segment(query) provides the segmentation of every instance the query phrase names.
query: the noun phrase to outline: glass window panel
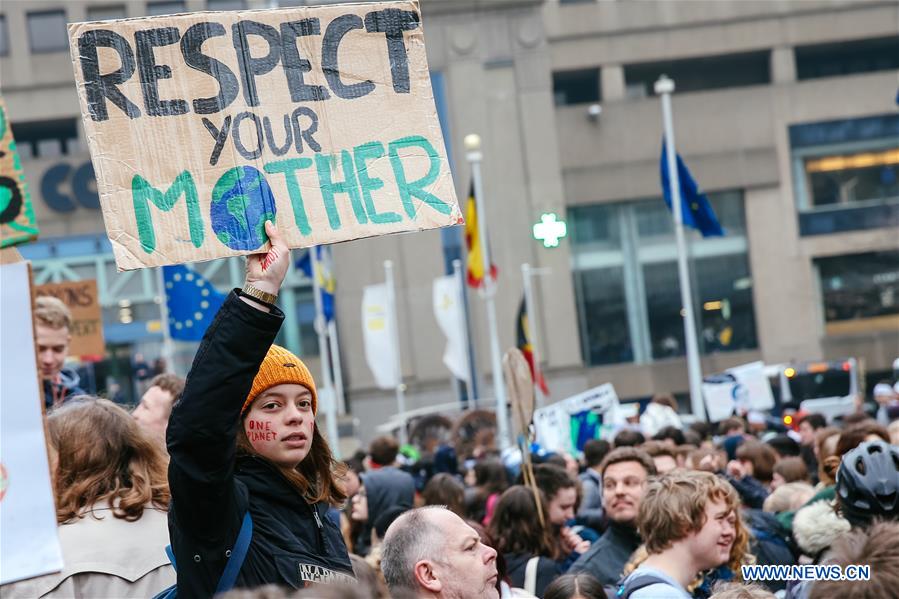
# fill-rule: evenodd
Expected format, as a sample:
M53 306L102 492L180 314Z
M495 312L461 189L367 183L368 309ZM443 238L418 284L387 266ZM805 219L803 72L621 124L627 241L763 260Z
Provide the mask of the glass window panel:
M637 224L637 230L641 243L674 243L673 216L664 201L660 198L633 203ZM745 236L745 218L743 207L742 195L739 191L709 192L707 196L712 207L727 236ZM701 240L701 235L697 233L696 238Z
M68 41L66 29L66 18L64 10L52 10L54 11L31 12L27 14L27 23L31 52L40 53L68 50Z
M599 102L601 98L599 68L581 70L554 72L552 76L554 101L557 106Z
M664 73L676 81L678 93L684 93L770 83L770 51L754 52L701 57L625 65L624 69L625 81L630 98L636 95L654 95L654 83Z
M899 314L899 251L884 251L822 258L815 260L819 272L821 291L826 321L839 321Z
M853 74L898 69L899 65L899 37L879 38L795 47L797 78L801 80L825 77L844 76Z
M749 273L747 256L743 253L705 258L695 261L691 265L695 272L693 290L696 318L702 353L757 348L757 342L752 295L752 283ZM653 358L661 359L685 355L684 326L681 311L680 287L676 261L643 265L643 273L646 292L650 334Z
M621 244L619 214L619 205L607 204L579 207L570 209L571 235L571 241L576 246L590 246L591 249L620 250Z
M186 11L184 1L180 0L160 0L162 1L148 2L147 7L147 15L155 16L156 15L164 15L182 13Z
M896 147L882 150L832 154L805 158L803 163L810 195L810 202L813 207L828 206L881 200L899 197L899 145Z
M624 294L623 271L620 267L587 270L575 273L578 296L578 305L583 325L581 333L585 361L589 364L607 364L633 361L633 351L628 323L626 303Z
M125 18L127 15L126 9L124 5L112 5L110 6L96 6L88 7L87 12L87 21L93 21L120 19Z

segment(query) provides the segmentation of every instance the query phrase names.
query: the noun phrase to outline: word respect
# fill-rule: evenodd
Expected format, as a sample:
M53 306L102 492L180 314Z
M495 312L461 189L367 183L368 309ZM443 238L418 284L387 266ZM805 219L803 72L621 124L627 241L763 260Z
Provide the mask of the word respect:
M110 29L91 29L80 35L77 42L87 104L92 121L106 121L109 117L108 100L133 120L145 115L158 117L187 114L191 109L201 115L218 113L230 105L241 92L248 107L261 104L255 78L271 72L280 64L292 102L325 101L334 96L345 99L361 98L371 93L377 84L367 79L349 83L342 78L338 59L342 42L347 34L356 30L385 37L394 93L410 93L409 66L403 33L420 27L419 17L416 12L390 8L369 12L364 17L354 14L345 14L332 19L322 35L320 19L310 18L281 23L278 28L258 21L240 20L231 26L231 44L237 60L237 74L221 60L221 53L203 53L203 44L212 38L225 37L228 33L223 23L203 21L193 24L183 32L173 26L139 30L134 33L134 46L122 35ZM179 44L184 64L215 79L220 90L216 96L188 100L181 98L160 98L159 81L172 78L172 66L158 63L153 48ZM313 69L312 62L299 53L298 38L321 36L321 51L318 64L327 86L307 83L303 77ZM119 87L138 73L143 103L143 112L133 99L126 96ZM98 48L109 48L118 55L119 68L102 73ZM261 39L266 53L253 56L251 50L250 37Z

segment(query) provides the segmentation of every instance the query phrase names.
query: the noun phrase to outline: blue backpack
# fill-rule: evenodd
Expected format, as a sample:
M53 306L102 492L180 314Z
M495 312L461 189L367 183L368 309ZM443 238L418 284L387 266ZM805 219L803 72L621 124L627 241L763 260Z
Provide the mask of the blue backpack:
M234 587L239 572L245 559L252 537L253 525L250 513L246 511L237 539L215 591L214 596L230 590ZM156 595L153 599L177 599L177 585L172 585ZM177 567L174 554L170 544L165 549L174 569L177 571Z

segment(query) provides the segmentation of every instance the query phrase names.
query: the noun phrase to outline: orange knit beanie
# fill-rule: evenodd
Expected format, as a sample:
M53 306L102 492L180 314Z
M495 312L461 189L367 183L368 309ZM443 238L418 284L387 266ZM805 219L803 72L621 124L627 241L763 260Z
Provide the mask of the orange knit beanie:
M245 414L256 397L264 391L276 385L288 383L298 384L308 388L312 395L312 407L313 415L317 414L317 394L315 384L312 376L306 365L296 356L284 348L277 345L272 345L266 355L253 382L250 392L241 411L241 417Z

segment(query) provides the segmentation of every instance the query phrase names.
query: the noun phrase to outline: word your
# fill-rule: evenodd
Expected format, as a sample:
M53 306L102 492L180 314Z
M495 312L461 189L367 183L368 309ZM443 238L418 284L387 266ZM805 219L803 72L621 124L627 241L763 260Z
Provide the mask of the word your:
M119 108L132 120L144 114L135 102L118 88L138 71L145 114L153 117L183 115L192 110L197 114L215 114L228 107L242 91L247 106L258 106L261 101L255 78L272 72L280 63L292 102L323 101L335 96L344 99L358 99L373 92L377 84L368 79L349 83L342 79L339 59L341 43L349 32L363 29L370 34L384 35L391 70L392 86L395 93L410 93L410 82L404 32L419 28L419 15L415 12L391 8L367 13L364 18L354 14L344 14L332 20L322 34L319 18L310 18L280 23L279 28L252 20L241 20L231 26L230 35L239 75L219 59L220 53L203 54L202 46L209 39L229 36L222 23L204 21L193 24L182 33L177 27L161 27L136 31L134 35L134 49L127 38L110 29L92 29L80 35L77 41L89 112L95 122L109 119L107 100ZM214 97L186 99L160 99L158 81L172 78L173 66L158 63L153 48L179 44L184 64L215 79L220 92ZM322 35L320 59L317 65L328 86L307 84L304 75L312 71L312 62L299 54L298 38ZM109 48L117 54L118 68L107 73L101 66L99 48ZM250 52L249 36L260 38L269 46L262 56L257 48ZM266 101L281 102L280 98L266 97ZM301 40L302 47L309 48L309 43Z
M828 580L833 581L866 581L870 579L870 565L848 565L844 567L837 565L826 565L808 564L806 565L745 565L741 567L743 577L747 582L756 581L789 581L793 580L808 581Z
M452 206L430 193L427 188L436 181L440 171L440 157L431 143L422 136L408 136L388 143L370 142L333 154L316 154L312 157L298 157L262 164L265 174L284 177L296 227L303 236L311 235L312 231L303 190L318 188L330 229L336 231L343 226L338 208L338 195L348 198L357 224L386 224L400 222L405 217L414 222L417 212L413 198L444 215L451 214ZM265 244L264 222L276 218L274 195L264 173L251 166L239 166L226 170L213 187L209 215L213 231L222 244L235 250L254 250ZM163 212L171 211L183 195L185 200L190 241L197 249L205 243L205 230L200 200L194 179L189 171L182 171L164 192L138 174L132 178L132 199L141 246L146 253L153 253L157 246L150 205ZM384 157L388 159L403 213L396 211L378 211L372 193L385 187L385 181L369 173L368 164ZM420 179L408 181L400 152L408 148L422 149L429 159L429 169ZM317 185L299 181L299 175L317 178ZM342 169L342 181L334 174Z

